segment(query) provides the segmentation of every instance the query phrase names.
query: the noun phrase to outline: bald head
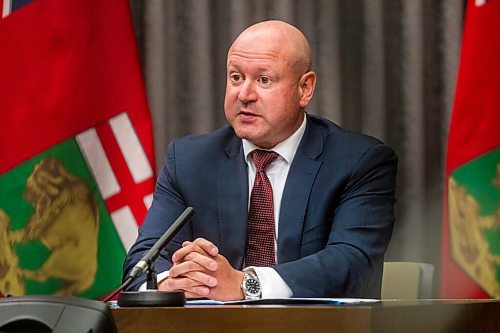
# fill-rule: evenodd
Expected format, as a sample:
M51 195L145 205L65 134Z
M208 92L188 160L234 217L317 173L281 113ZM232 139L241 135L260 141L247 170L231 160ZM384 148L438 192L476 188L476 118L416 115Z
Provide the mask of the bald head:
M233 53L242 51L247 53L253 49L260 51L265 50L272 53L276 53L283 60L294 69L299 76L311 70L311 52L309 44L302 32L295 27L283 21L271 20L254 24L246 29L236 38L228 52L228 58Z
M305 115L304 110L313 96L316 79L316 74L309 69L311 65L309 44L303 34L296 28L284 22L278 21L266 21L254 25L243 31L236 39L228 52L226 92L224 106L226 117L238 137L247 140L259 147L269 149L291 136L303 123Z

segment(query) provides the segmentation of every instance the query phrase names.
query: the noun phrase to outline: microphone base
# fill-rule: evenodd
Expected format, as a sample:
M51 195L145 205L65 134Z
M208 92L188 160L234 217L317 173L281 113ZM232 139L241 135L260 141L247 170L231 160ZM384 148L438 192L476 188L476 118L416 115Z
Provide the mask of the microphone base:
M186 303L184 292L166 291L142 291L140 292L121 292L118 297L117 304L121 307L183 307Z

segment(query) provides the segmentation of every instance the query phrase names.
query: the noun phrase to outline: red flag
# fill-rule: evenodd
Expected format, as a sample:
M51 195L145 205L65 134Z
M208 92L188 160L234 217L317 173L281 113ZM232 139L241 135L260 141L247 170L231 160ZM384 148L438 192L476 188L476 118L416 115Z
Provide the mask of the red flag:
M0 141L0 227L0 238L5 236L9 251L0 253L0 265L8 263L10 280L0 278L0 291L6 294L13 281L22 281L14 288L19 293L51 293L80 295L97 298L120 284L121 267L126 251L136 237L138 224L142 223L154 189L152 128L135 43L128 0L47 0L21 1L9 0L2 3L4 18L0 20Z
M500 193L500 136L498 127L500 123L500 0L481 1L469 1L467 7L459 72L455 101L450 128L447 157L444 211L441 282L441 298L500 298L500 215L499 211Z

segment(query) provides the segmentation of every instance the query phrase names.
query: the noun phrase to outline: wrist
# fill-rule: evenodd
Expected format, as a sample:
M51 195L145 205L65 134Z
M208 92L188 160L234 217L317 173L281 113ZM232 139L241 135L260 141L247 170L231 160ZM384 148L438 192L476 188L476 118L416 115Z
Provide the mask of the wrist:
M237 292L238 294L237 299L240 300L244 300L245 298L245 293L244 293L242 288L241 287L243 283L244 278L244 274L245 275L243 271L238 271L238 277Z

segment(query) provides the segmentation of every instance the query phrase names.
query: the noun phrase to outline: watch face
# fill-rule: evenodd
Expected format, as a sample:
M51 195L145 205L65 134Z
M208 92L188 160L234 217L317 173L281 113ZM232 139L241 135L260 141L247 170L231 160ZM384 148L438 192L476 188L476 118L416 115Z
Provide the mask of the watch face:
M251 295L259 295L260 293L260 285L259 281L253 278L250 278L245 281L245 288L247 293Z

